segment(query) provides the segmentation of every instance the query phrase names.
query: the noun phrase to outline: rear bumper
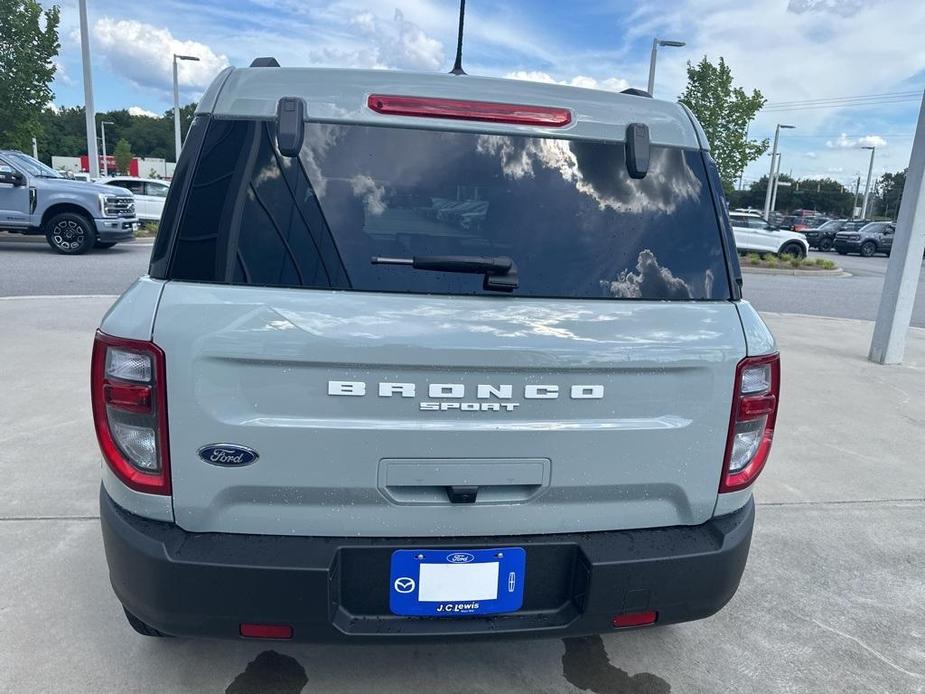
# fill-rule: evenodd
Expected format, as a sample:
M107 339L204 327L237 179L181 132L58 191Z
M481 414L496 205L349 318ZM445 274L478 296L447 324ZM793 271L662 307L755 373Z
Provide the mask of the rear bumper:
M158 630L172 635L239 638L240 623L291 624L295 641L345 641L514 635L563 637L610 631L613 615L655 609L659 624L696 620L714 614L730 600L736 590L746 562L754 519L754 503L700 526L577 534L472 538L327 538L188 533L173 524L147 520L124 511L101 489L101 519L105 549L114 592L128 610ZM516 614L490 617L426 618L396 617L388 611L389 563L392 551L399 548L445 547L454 549L517 545L526 549L527 561L524 608Z
M134 230L138 224L138 218L98 218L94 220L97 233L97 239L102 242L115 242L128 240L133 238L134 234Z

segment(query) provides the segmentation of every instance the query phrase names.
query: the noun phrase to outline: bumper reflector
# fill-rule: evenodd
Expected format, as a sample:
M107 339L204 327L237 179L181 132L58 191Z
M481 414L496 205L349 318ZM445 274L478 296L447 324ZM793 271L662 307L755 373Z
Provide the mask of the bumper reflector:
M640 626L653 624L656 622L658 614L656 611L644 611L612 616L612 626L616 628L623 628Z
M293 634L292 626L286 625L259 624L247 623L242 623L240 626L240 636L247 638L274 639L291 639Z

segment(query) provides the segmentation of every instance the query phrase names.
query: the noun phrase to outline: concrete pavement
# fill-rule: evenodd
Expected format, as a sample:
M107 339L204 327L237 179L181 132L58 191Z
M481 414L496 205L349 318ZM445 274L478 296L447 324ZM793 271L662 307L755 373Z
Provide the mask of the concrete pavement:
M98 456L89 412L88 369L92 333L110 299L57 297L45 299L0 298L0 412L0 475L5 488L0 503L0 691L117 692L404 692L408 691L661 693L666 692L925 692L925 584L920 567L925 548L925 330L911 332L905 366L879 367L864 360L872 325L866 322L766 314L781 346L783 377L782 406L774 454L758 486L758 518L749 562L739 593L719 615L701 622L583 639L355 647L144 639L130 630L109 587L97 520Z

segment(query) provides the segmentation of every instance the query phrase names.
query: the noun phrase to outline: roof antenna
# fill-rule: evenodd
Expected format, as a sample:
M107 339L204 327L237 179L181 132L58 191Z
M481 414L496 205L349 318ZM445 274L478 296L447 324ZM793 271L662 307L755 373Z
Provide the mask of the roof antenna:
M450 74L457 75L463 75L467 74L462 67L462 53L464 26L465 8L466 0L460 0L460 4L459 23L457 48L454 66Z

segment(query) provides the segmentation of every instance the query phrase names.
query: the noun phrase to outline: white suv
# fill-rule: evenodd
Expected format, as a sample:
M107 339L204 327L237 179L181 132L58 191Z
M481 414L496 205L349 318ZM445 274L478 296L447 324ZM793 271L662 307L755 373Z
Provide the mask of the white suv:
M809 247L805 237L800 233L784 230L774 226L758 214L753 212L741 212L735 211L729 213L736 244L738 251L778 254L782 256L787 255L803 258L807 255Z

